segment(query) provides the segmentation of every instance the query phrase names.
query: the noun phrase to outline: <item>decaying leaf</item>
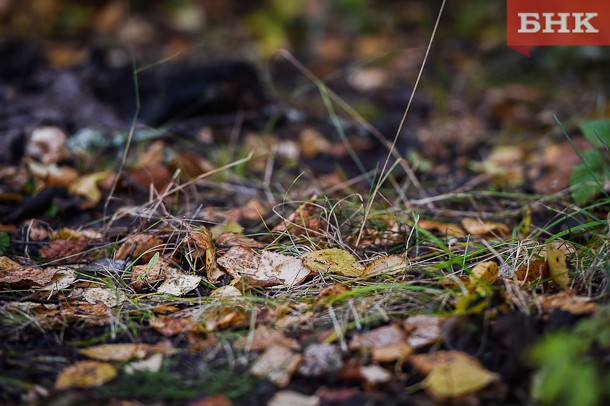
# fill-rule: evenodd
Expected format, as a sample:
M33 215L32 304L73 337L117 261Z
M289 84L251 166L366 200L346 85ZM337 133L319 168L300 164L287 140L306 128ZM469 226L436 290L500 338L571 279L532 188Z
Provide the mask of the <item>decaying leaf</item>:
M558 309L572 313L572 314L581 315L592 313L597 307L597 303L593 302L590 297L582 296L578 296L566 291L564 291L551 295L545 295L541 297L541 305L543 310L547 315Z
M280 346L275 346L268 349L258 358L250 369L250 373L255 376L265 378L280 387L285 387L290 381L292 375L301 361L301 356L293 353L290 349Z
M380 257L371 262L366 268L363 273L363 276L368 276L380 274L389 274L397 272L404 270L408 266L406 259L401 256L397 255L390 255L388 256Z
M371 355L373 360L377 362L390 362L397 361L402 364L413 352L414 349L407 343L405 342L371 349Z
M297 350L300 346L296 340L287 337L279 330L272 329L262 325L259 325L254 331L252 335L245 336L235 341L236 348L246 348L248 345L248 349L254 351L262 351L274 346L280 346Z
M356 334L349 343L349 347L351 350L380 348L399 345L407 342L407 335L398 325L394 324L393 325L383 326L363 334Z
M312 344L307 347L303 353L303 359L298 368L299 374L310 377L317 377L330 376L338 372L343 366L343 362L340 350L337 346L329 344Z
M156 253L161 251L163 242L162 240L150 234L140 234L127 238L118 250L114 259L123 260L140 258L141 262L149 262L150 260Z
M137 372L141 372L154 373L159 372L163 364L164 359L164 355L161 353L154 353L145 359L129 362L125 367L125 374L133 374Z
M423 387L433 396L439 398L450 398L457 397L476 392L486 387L491 383L499 379L498 375L487 370L474 358L464 354L465 356L450 359L444 362L432 365L432 368L422 383Z
M244 326L244 325L248 318L246 313L240 309L236 309L232 306L219 306L206 311L201 317L206 330L207 331L223 330L228 328L235 327Z
M171 337L182 333L195 332L205 333L206 331L202 325L194 320L186 318L171 317L161 315L150 320L150 326L160 334L167 337Z
M222 298L235 297L239 297L243 296L241 291L235 287L230 285L225 285L215 290L210 293L210 297Z
M358 263L353 255L346 251L335 248L319 250L307 253L301 256L304 265L309 268L312 272L321 274L332 273L352 277L357 277L363 274L364 268Z
M375 365L368 366L362 366L360 369L360 373L364 380L368 385L372 386L380 384L385 383L391 380L392 374L385 369L379 366Z
M263 251L260 255L250 249L239 246L234 246L224 256L218 259L218 263L226 269L231 276L247 285L256 286L270 286L283 285L288 288L302 283L311 272L303 266L303 262L300 258L292 257L268 251Z
M172 344L168 341L164 341L155 345L139 343L111 344L98 345L79 350L79 353L90 358L100 361L127 361L133 359L144 359L149 355L154 353L169 354L173 352Z
M327 302L333 298L340 295L345 293L351 290L347 285L339 283L334 283L322 289L321 290L315 300L316 303L323 303Z
M565 290L569 289L569 279L568 270L566 262L566 256L564 252L549 245L548 244L546 248L547 254L547 259L549 270L549 275L558 286Z
M440 340L442 331L442 325L444 321L444 318L438 316L428 315L418 315L409 317L403 322L403 327L407 334L407 343L415 349L417 349L435 344Z
M315 233L320 231L325 223L325 221L320 217L321 209L317 206L309 202L305 202L298 207L294 212L287 216L283 222L275 227L272 231L276 233L287 232L293 235L305 235L308 233ZM315 195L311 200L315 200Z
M549 270L547 261L540 259L536 259L521 265L516 271L514 277L521 285L525 285L537 282L546 280L549 276Z
M21 268L21 265L5 256L0 256L0 271L10 271L15 270Z
M92 287L94 288L88 288L83 291L83 299L92 304L102 303L111 308L116 306L120 304L126 300L126 295L118 289L102 288Z
M73 388L85 388L98 387L115 378L118 374L117 369L110 363L95 361L79 361L72 365L67 367L60 372L55 383L55 389L62 390Z
M3 260L3 266L9 268L0 274L0 284L4 283L13 286L25 286L42 290L59 290L64 289L72 284L76 279L76 272L71 268L63 266L42 268L27 267L23 268L17 264L18 269L14 267L16 263L9 260Z

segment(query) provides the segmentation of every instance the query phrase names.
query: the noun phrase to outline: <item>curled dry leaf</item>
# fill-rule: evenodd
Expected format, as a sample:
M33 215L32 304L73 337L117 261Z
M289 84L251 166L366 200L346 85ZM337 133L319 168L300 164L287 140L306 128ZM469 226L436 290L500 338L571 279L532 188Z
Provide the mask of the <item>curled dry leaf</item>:
M161 251L163 242L162 240L150 234L140 234L127 238L118 250L114 259L123 260L140 258L142 262L148 262L156 253Z
M463 396L472 393L476 392L486 387L491 383L499 379L498 375L487 370L474 358L464 354L467 356L453 358L441 363L434 364L432 368L422 383L422 386L433 396L437 398L450 398Z
M161 315L157 317L150 319L149 323L152 328L160 334L167 337L171 337L182 333L197 332L205 333L204 327L200 324L192 319L171 317Z
M81 361L67 367L60 372L55 383L55 389L62 390L73 388L85 388L98 387L115 378L118 374L117 369L111 364L105 362L91 361Z
M363 276L370 276L378 274L387 274L400 271L405 269L408 265L406 259L401 256L397 255L391 255L378 258L373 261L366 267L364 271Z
M267 245L249 237L247 237L241 234L230 232L225 232L220 234L216 240L217 245L234 246L240 246L248 248L263 248Z
M483 221L482 220L465 218L461 220L461 224L467 233L472 235L479 236L494 235L500 237L507 237L510 233L510 229L505 225L500 223Z
M280 387L285 387L290 381L292 375L301 361L301 356L293 353L290 349L280 346L275 346L267 349L254 363L250 370L251 374L258 377L265 378Z
M321 274L332 273L352 277L357 277L363 274L364 268L358 263L353 255L346 251L335 248L319 250L307 253L301 256L304 265L312 271L312 272Z
M195 231L190 232L186 239L187 246L191 249L190 254L195 258L205 258L205 267L207 279L212 283L216 283L225 274L218 267L216 260L216 248L212 238L212 233L203 226Z
M267 251L264 251L259 255L250 249L239 246L231 248L223 257L219 258L218 263L225 268L228 273L234 278L248 284L255 286L268 286L283 285L289 288L302 283L310 273L309 269L305 268L301 259Z
M372 348L371 353L372 359L377 362L391 362L396 361L402 364L413 353L413 349L407 342L389 345L377 348Z
M239 297L243 296L240 290L233 286L227 285L219 288L211 292L210 297L213 298L220 298Z
M223 330L228 328L241 326L244 327L248 319L247 315L242 309L234 309L234 307L222 306L211 309L203 314L202 318L206 331Z
M408 333L407 343L415 349L417 349L435 344L440 340L442 331L442 325L444 321L444 318L438 316L428 315L419 315L415 316L409 317L403 322L403 329Z
M160 343L152 345L150 344L136 343L114 344L107 344L89 347L79 350L79 353L90 358L100 361L127 361L133 359L145 359L148 355L156 353L170 354L174 351L169 341L164 341Z
M334 283L322 289L321 290L315 300L316 303L323 303L327 302L333 298L340 295L350 291L351 290L347 285L339 283Z
M99 202L101 200L102 194L98 186L100 182L108 177L110 173L107 171L101 171L82 176L71 183L68 188L69 193L74 196L84 197L87 201L82 205L86 208L91 208L96 206Z

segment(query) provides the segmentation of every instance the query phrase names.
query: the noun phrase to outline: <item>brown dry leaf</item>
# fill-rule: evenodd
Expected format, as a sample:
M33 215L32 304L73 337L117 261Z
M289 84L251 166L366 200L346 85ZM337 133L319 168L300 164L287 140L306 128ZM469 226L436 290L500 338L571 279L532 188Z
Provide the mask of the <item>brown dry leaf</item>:
M349 344L349 349L354 350L365 349L369 350L373 348L380 348L402 344L407 342L407 334L397 325L393 324L388 326L383 326L363 334L355 334Z
M167 166L161 163L148 163L140 167L132 170L127 173L127 177L134 183L142 188L142 190L148 191L151 185L152 185L157 192L162 193L172 181L172 176Z
M212 283L216 283L225 274L219 268L216 259L216 248L212 238L212 233L203 226L195 231L190 232L186 239L187 246L191 249L190 254L195 258L205 258L205 267L207 279Z
M331 148L331 144L326 137L314 128L304 128L299 135L299 145L302 156L306 159L310 159L321 153L328 153Z
M163 364L164 355L160 353L156 353L151 355L145 359L141 360L133 361L125 365L125 373L129 375L138 372L155 373L159 372Z
M547 261L540 259L536 259L521 265L516 271L514 276L516 281L520 282L521 286L545 280L549 277L549 270Z
M120 260L134 259L139 257L142 262L148 263L153 256L158 252L161 252L163 241L151 234L141 234L129 237L128 237L118 250L114 258Z
M572 313L572 314L581 315L592 313L597 307L597 303L594 303L591 298L583 296L577 296L569 292L563 291L553 295L546 295L542 296L541 306L543 310L547 315L558 309Z
M466 233L464 229L458 225L439 222L431 220L419 219L417 225L425 230L430 231L434 231L439 232L442 236L463 237Z
M327 302L331 299L337 296L345 293L351 290L347 285L339 283L334 283L322 289L321 290L315 300L316 303L320 303Z
M196 332L205 333L204 327L199 323L191 319L171 317L169 316L160 315L160 316L150 319L149 323L152 328L160 334L167 337L171 337L183 333Z
M303 262L300 258L292 257L268 251L263 251L260 255L250 249L239 246L230 248L224 256L218 259L218 263L235 279L242 282L247 285L268 287L269 286L283 285L288 288L301 284L307 277L310 273L309 269L305 268Z
M414 350L407 342L389 345L377 348L372 348L371 353L372 359L377 362L390 362L397 361L401 364L412 354Z
M157 164L162 162L165 145L164 141L160 140L156 140L149 144L144 152L139 154L137 159L134 165L135 168L140 168L145 166L149 164Z
M269 211L267 207L257 198L253 198L244 205L244 206L232 209L225 212L225 216L229 219L234 221L247 220L255 221L259 221L265 217Z
M131 272L131 286L137 291L147 290L155 287L156 284L161 283L155 290L159 293L163 293L177 296L181 296L197 288L202 279L201 276L186 273L174 267L172 263L163 258L153 257L149 263L145 265L138 265L134 267Z
M299 206L296 210L285 218L282 223L273 228L272 233L278 233L287 232L293 236L305 235L309 233L317 233L323 228L325 221L320 216L321 212L321 208L309 202L305 202ZM315 200L315 196L310 200Z
M469 234L477 236L481 236L494 235L502 238L507 237L510 233L510 229L505 225L501 223L484 221L476 219L463 218L461 221L462 226L466 231Z
M350 253L340 249L333 248L320 250L307 253L301 256L304 265L314 273L322 274L331 273L352 277L357 277L363 275L364 267L356 262L356 258Z
M440 340L442 332L442 325L445 319L439 316L425 315L419 315L415 316L409 317L403 322L403 329L408 333L407 343L415 349L418 349L432 345L436 343Z
M236 348L245 348L249 343L249 349L253 351L261 351L273 346L280 346L297 350L301 347L296 340L286 337L283 332L260 325L259 325L251 336L247 336L241 337L235 341Z
M57 267L37 268L32 267L7 269L0 274L0 284L3 283L13 286L25 286L33 288L37 288L43 290L59 290L67 287L76 280L76 274L74 270L70 268L62 266ZM10 267L14 266L8 261L6 266Z
M462 357L456 357L434 365L422 383L422 386L433 396L437 398L450 398L463 396L472 393L476 392L486 387L491 383L499 379L498 375L487 370L481 365L477 359L464 354Z
M168 341L164 341L155 345L139 343L111 344L98 345L79 350L79 353L87 357L100 361L127 361L133 359L144 359L149 355L155 353L170 354L174 352L171 343Z
M207 331L224 330L233 327L245 327L248 320L247 314L242 309L234 309L234 307L228 307L222 306L210 310L203 314L202 317L203 323Z
M55 163L42 164L35 161L28 161L27 166L28 172L34 177L41 180L46 187L69 187L72 183L78 179L78 173L74 168L63 166L59 166Z
M79 238L74 240L56 240L52 241L47 245L42 248L39 252L40 257L48 260L63 259L73 263L74 262L78 262L82 257L84 252L88 250L89 246L87 240Z
M164 280L157 289L157 293L162 293L177 296L182 296L191 291L197 288L202 280L202 277L198 275L189 274L173 267L165 268Z
M297 392L291 391L277 391L267 404L267 406L320 406L320 398L317 396L309 396L301 394Z
M71 302L69 306L62 307L60 312L57 314L49 314L56 317L56 321L61 325L67 322L77 321L81 323L85 326L89 326L104 325L108 323L112 315L112 311L109 307L102 303L92 304L85 302Z
M343 366L343 362L340 349L336 346L329 344L312 344L307 347L303 353L303 359L298 369L299 373L304 376L311 377L315 377L332 376L341 370Z
M110 175L110 172L106 171L101 171L82 176L71 183L68 188L69 193L74 196L84 197L87 201L83 204L83 208L94 208L99 202L101 200L102 194L98 186L99 183Z
M547 245L546 249L547 253L547 259L549 270L549 275L556 284L560 287L565 290L569 289L569 283L570 283L567 266L565 253L562 250L553 248L551 245Z
M412 355L409 360L416 370L422 375L428 375L434 366L450 362L461 359L471 359L471 356L461 351L436 351L432 352Z
M370 276L380 274L387 274L406 269L408 264L405 258L401 256L397 255L391 255L379 258L378 258L371 262L365 269L362 276Z
M55 389L62 390L73 388L86 388L99 387L115 378L118 374L117 369L111 364L105 362L91 361L80 361L63 369L59 374L54 385Z
M282 388L288 385L293 374L301 361L302 357L293 353L290 349L280 346L275 346L267 349L255 362L250 369L250 373L255 376L267 379L278 386Z
M480 172L488 176L493 184L498 187L514 188L522 184L525 180L524 159L524 153L520 147L507 145L503 145L495 148L487 158L482 162L478 162L471 164L474 171Z
M190 178L195 178L214 169L213 165L207 160L198 155L188 151L175 153L170 163L173 169L179 169Z

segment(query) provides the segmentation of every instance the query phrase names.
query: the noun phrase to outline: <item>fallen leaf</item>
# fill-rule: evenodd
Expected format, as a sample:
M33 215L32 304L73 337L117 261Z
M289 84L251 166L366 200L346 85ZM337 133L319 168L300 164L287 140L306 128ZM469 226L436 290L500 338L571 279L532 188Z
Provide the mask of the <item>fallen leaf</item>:
M333 298L340 295L350 291L351 290L347 285L339 283L334 283L320 290L318 297L314 298L316 303L324 303L329 302Z
M80 361L67 367L60 372L55 383L55 389L62 390L73 388L89 388L102 386L105 383L110 381L116 377L118 373L117 369L111 364L103 362L93 361Z
M133 259L140 258L141 261L147 263L156 253L161 251L163 242L162 240L150 234L140 234L127 238L116 252L115 259L122 260Z
M569 289L569 279L568 270L566 262L566 256L564 252L560 249L556 249L549 245L548 244L546 248L547 254L547 260L549 268L549 275L556 284L560 287L565 290Z
M260 255L250 249L239 246L234 246L224 256L218 259L218 263L225 268L227 272L234 278L252 286L261 286L265 287L270 286L283 285L288 288L302 283L310 273L309 269L304 267L303 262L300 258L292 257L268 251L263 251Z
M409 344L405 342L406 343L399 343L371 349L371 355L373 360L377 362L388 362L397 361L402 364L413 352L413 348Z
M37 159L39 162L46 163L59 162L64 156L64 152L67 136L60 128L48 126L36 128L32 133L25 147L25 154L30 157Z
M408 264L406 259L401 256L397 255L390 255L388 256L380 257L371 262L365 269L362 275L365 276L370 276L380 274L387 274L403 270L405 270Z
M330 344L312 344L307 347L303 353L303 359L298 369L299 373L304 376L311 377L315 377L332 376L342 369L343 363L341 353L338 347Z
M535 259L523 264L519 267L515 273L514 277L522 286L547 279L549 276L549 270L547 261L540 259Z
M363 334L355 334L349 344L349 349L353 350L379 348L389 346L393 346L406 343L407 337L406 333L396 324L380 327Z
M510 229L505 225L500 223L484 221L476 219L463 218L461 221L462 226L468 234L471 234L477 236L495 235L499 237L507 237L510 233Z
M428 375L435 365L438 365L463 359L471 359L471 356L461 351L436 351L432 352L412 355L409 360L416 370L422 375Z
M193 331L202 333L206 333L204 327L199 323L194 320L186 318L182 318L160 315L160 316L150 319L149 323L152 328L160 334L167 337L171 337L183 333L187 333Z
M362 366L360 369L360 373L364 379L367 384L373 386L379 384L388 382L392 378L392 374L385 369L379 366L375 365L369 366Z
M465 395L476 392L484 388L493 382L499 379L498 375L487 370L474 358L466 355L465 357L454 358L434 365L422 383L422 386L433 396L439 398L451 398Z
M233 406L233 402L224 394L215 394L217 395L208 396L188 402L188 406Z
M102 303L111 308L116 306L124 302L127 298L124 293L117 289L103 288L99 288L95 287L93 288L88 288L84 290L82 295L84 300L92 304Z
M499 273L499 268L496 262L491 261L487 261L475 265L469 278L469 289L474 290L480 287L484 288L493 285L496 281L498 277Z
M457 225L453 224L449 224L425 219L419 219L416 225L423 229L429 231L435 231L439 232L442 236L461 237L466 234L465 230L461 227Z
M309 268L312 272L321 274L332 273L352 277L357 277L363 275L364 267L357 263L356 258L348 252L337 248L332 248L328 249L319 250L307 253L301 256L304 265Z
M86 201L83 208L94 208L99 202L101 200L102 194L98 186L99 183L110 175L108 171L101 171L82 176L71 183L68 188L69 193L74 196L84 197Z
M324 219L321 218L321 208L309 202L305 202L299 206L296 210L285 218L282 223L273 228L272 232L277 233L287 232L292 235L296 236L301 235L306 235L309 233L315 233L320 231L325 223ZM315 200L315 195L311 200Z
M202 316L202 321L205 327L206 331L224 330L225 329L238 326L243 326L248 319L247 315L243 310L234 308L234 306L220 306L207 310Z
M5 256L0 256L0 270L3 271L10 271L18 269L22 267L19 263L16 262Z
M216 260L216 248L212 238L212 233L204 227L200 227L195 231L190 232L186 238L187 246L190 248L189 253L194 258L205 258L205 264L206 276L211 283L216 283L225 274L218 267Z
M201 276L186 273L176 268L170 267L165 269L164 279L160 286L157 289L157 293L162 293L177 296L182 296L191 291L197 288L202 280Z
M127 361L133 359L142 359L151 354L158 353L168 354L174 351L169 341L164 341L155 345L140 343L108 344L99 345L86 348L79 350L79 353L87 357L100 361Z
M292 391L277 391L267 404L267 406L320 406L320 398L316 396L309 396L305 395Z
M158 162L154 162L150 163L147 163L140 167L133 169L126 174L130 181L139 186L144 191L148 191L151 186L158 192L161 193L168 187L172 180L172 175L168 168L165 164Z
M210 295L211 298L222 298L235 297L239 297L243 296L241 291L235 287L229 285L225 285L211 292Z
M77 262L82 259L83 255L82 255L89 247L88 241L84 239L76 239L74 240L56 240L52 241L47 245L42 248L39 252L40 257L44 259L51 260L62 259L67 263L72 263Z
M293 349L299 349L300 347L296 340L286 337L283 332L260 325L254 330L252 335L241 337L233 344L238 348L244 349L248 345L250 351L262 351L274 346L280 346Z
M19 268L8 269L0 274L0 283L4 283L13 286L26 286L43 290L59 290L64 289L73 283L76 279L76 274L74 270L68 267L60 266L56 267L38 268L30 267L22 268L20 265ZM3 266L13 267L12 261L4 261Z
M265 378L280 387L285 387L290 381L292 375L301 361L301 356L293 353L289 348L278 346L268 348L256 361L250 369L251 374L258 377Z
M442 325L444 321L444 318L438 316L428 315L418 315L409 317L403 322L403 327L407 334L407 343L415 349L418 349L435 344L440 340L442 331Z
M553 295L543 295L541 298L541 303L542 309L547 315L558 309L569 312L576 315L582 315L592 313L597 307L597 303L593 302L590 297L582 296L578 296L566 291L561 292Z
M155 353L145 359L128 363L125 367L125 374L133 374L137 372L155 373L160 371L163 364L164 355L160 353Z

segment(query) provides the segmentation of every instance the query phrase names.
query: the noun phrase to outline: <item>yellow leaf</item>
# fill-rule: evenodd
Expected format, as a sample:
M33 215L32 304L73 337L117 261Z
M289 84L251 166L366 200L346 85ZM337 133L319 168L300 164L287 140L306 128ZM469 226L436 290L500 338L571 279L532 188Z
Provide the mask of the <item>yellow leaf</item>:
M118 373L115 367L111 364L105 362L91 361L81 361L67 367L60 372L55 383L55 388L60 390L72 388L87 388L100 386L116 377Z
M109 171L101 171L82 176L71 183L68 188L70 194L76 196L83 196L87 201L87 207L93 207L100 201L102 194L98 187L98 183L109 176Z
M556 249L550 246L546 246L547 254L547 258L549 269L550 276L556 284L560 287L565 290L569 289L569 281L568 270L566 262L566 257L564 252L558 249Z
M446 362L435 365L422 383L423 387L432 395L439 398L445 398L458 397L478 391L484 388L494 381L498 379L498 375L487 370L474 358L466 356L450 359Z
M324 274L329 272L346 276L357 277L363 274L364 269L361 265L357 263L355 257L346 251L334 248L315 251L305 254L301 257L305 266L309 268L313 272Z
M491 260L487 262L483 262L478 264L473 268L469 283L469 287L471 290L476 288L480 286L484 288L488 286L493 285L496 281L498 277L499 272L499 268L497 264Z

